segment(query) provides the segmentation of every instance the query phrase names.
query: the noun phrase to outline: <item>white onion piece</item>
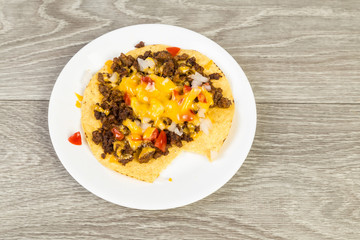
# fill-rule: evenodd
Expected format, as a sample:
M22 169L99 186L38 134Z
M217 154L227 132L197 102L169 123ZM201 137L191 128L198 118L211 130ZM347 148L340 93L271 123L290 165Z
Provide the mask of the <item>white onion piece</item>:
M133 121L137 124L136 125L140 127L140 123L141 124L139 120L138 120Z
M210 92L211 90L211 86L206 84L207 85L203 85L206 90Z
M205 114L206 110L202 108L200 108L198 112L198 116L201 118L205 118Z
M117 81L118 77L118 73L114 72L110 78L109 80L113 83L115 83Z
M153 82L149 83L148 83L145 89L146 90L150 92L154 91L155 90L155 86Z
M203 82L207 82L210 80L199 73L198 72L194 72L196 73L189 76L189 77L195 81Z
M203 119L201 117L200 122L200 130L204 132L204 133L208 135L209 133L210 128L212 127L212 123L210 119L207 119L209 118Z
M194 89L194 87L198 87L202 85L202 82L197 80L193 80L191 83L191 85Z
M145 116L142 120L143 123L147 123L151 121L151 119L146 117Z
M176 127L174 131L174 133L180 136L182 136L183 132L181 128L180 130Z
M139 64L140 70L143 71L148 68L150 68L154 67L155 64L154 61L148 58L144 60L140 58L137 58L137 60Z
M176 125L173 121L170 126L168 128L169 131L174 132L176 128Z
M143 132L145 132L146 129L152 126L150 125L152 124L146 123L141 123L140 126L141 127Z

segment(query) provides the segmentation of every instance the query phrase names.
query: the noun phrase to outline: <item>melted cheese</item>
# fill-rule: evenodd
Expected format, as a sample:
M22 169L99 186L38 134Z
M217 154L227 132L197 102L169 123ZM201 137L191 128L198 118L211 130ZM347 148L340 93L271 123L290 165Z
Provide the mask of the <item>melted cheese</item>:
M184 121L179 117L183 114L188 114L192 110L196 111L200 108L207 110L213 103L212 94L202 87L193 88L191 91L183 95L173 94L174 91L178 91L179 89L171 79L158 76L154 74L147 75L153 80L153 83L146 83L141 80L142 76L138 73L135 70L130 77L123 77L118 89L123 92L129 94L131 101L131 106L136 116L137 116L141 119L146 118L153 120L156 127L163 129L166 127L162 122L162 118L169 118L176 123L181 123ZM199 102L198 105L194 104L194 99L202 92L206 98L206 103ZM127 122L123 124L130 129L132 133L134 128L126 125L134 126ZM198 118L196 115L193 121L198 123Z

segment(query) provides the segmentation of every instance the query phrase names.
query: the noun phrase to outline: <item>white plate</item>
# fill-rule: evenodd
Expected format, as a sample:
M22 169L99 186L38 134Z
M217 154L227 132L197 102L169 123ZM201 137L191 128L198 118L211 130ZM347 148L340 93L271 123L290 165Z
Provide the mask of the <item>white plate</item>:
M131 208L152 210L173 208L183 206L199 200L213 193L225 184L239 169L246 157L251 147L255 133L256 125L256 107L254 97L249 83L243 71L234 59L221 47L211 40L195 32L182 28L173 26L156 24L147 24L126 27L118 29L103 35L89 43L73 56L61 72L56 82L50 99L48 117L50 136L55 150L61 162L74 179L92 193L110 202ZM133 48L139 41L144 41L146 45L153 44L165 44L186 49L194 49L206 55L217 64L229 80L231 84L236 105L234 121L229 135L217 160L210 162L203 156L190 153L184 153L179 156L163 171L158 179L152 184L139 181L115 172L104 167L95 159L83 137L83 145L79 146L70 144L67 139L73 133L81 130L80 119L80 109L75 107L76 98L74 92L82 94L84 89L83 76L89 69L93 74L100 69L106 60L112 59L122 52L126 53ZM174 179L170 183L169 178Z

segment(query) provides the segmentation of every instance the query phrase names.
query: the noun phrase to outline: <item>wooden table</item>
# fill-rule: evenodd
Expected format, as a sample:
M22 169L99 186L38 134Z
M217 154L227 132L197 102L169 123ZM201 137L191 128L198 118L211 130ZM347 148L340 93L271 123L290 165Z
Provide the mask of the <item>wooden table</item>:
M83 1L20 1L0 1L0 131L0 239L360 239L360 11L360 1L269 1L164 1L157 3L146 1ZM250 154L237 174L220 190L199 202L180 208L162 211L144 211L129 209L106 202L87 191L70 176L57 158L49 138L47 119L48 102L52 88L62 68L77 51L91 40L109 31L122 27L142 23L163 23L185 27L211 38L227 50L243 68L252 86L257 101L258 121L256 136Z

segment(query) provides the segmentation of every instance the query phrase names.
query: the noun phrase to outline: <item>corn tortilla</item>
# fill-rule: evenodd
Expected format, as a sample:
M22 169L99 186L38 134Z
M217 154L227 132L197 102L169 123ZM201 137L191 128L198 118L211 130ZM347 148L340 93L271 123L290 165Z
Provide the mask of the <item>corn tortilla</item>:
M102 146L95 144L92 140L92 132L101 127L101 122L94 117L94 107L96 103L100 103L103 97L99 91L99 84L96 73L91 79L85 90L81 110L81 122L85 135L87 141L92 152L98 161L106 167L125 175L147 182L153 182L160 174L171 162L175 158L183 151L195 152L207 156L211 161L212 153L219 151L229 132L233 117L235 107L233 103L229 108L209 108L208 115L212 122L212 127L207 135L200 131L197 137L192 142L184 143L183 147L179 148L175 146L169 148L169 154L156 159L152 159L146 163L140 163L136 160L131 161L124 166L115 159L113 155L107 154L104 160L101 156L103 152ZM221 73L222 77L218 80L213 80L213 86L223 89L223 96L233 101L232 92L228 81L222 72L215 63L211 63L210 67L204 70L204 74L217 73ZM132 55L135 59L146 51L150 50L153 52L163 51L170 46L162 45L149 45L147 46L130 51L125 55ZM178 54L186 53L191 57L195 57L198 64L204 66L209 63L210 59L204 55L194 50L189 50L181 49ZM105 66L98 72L106 72Z

